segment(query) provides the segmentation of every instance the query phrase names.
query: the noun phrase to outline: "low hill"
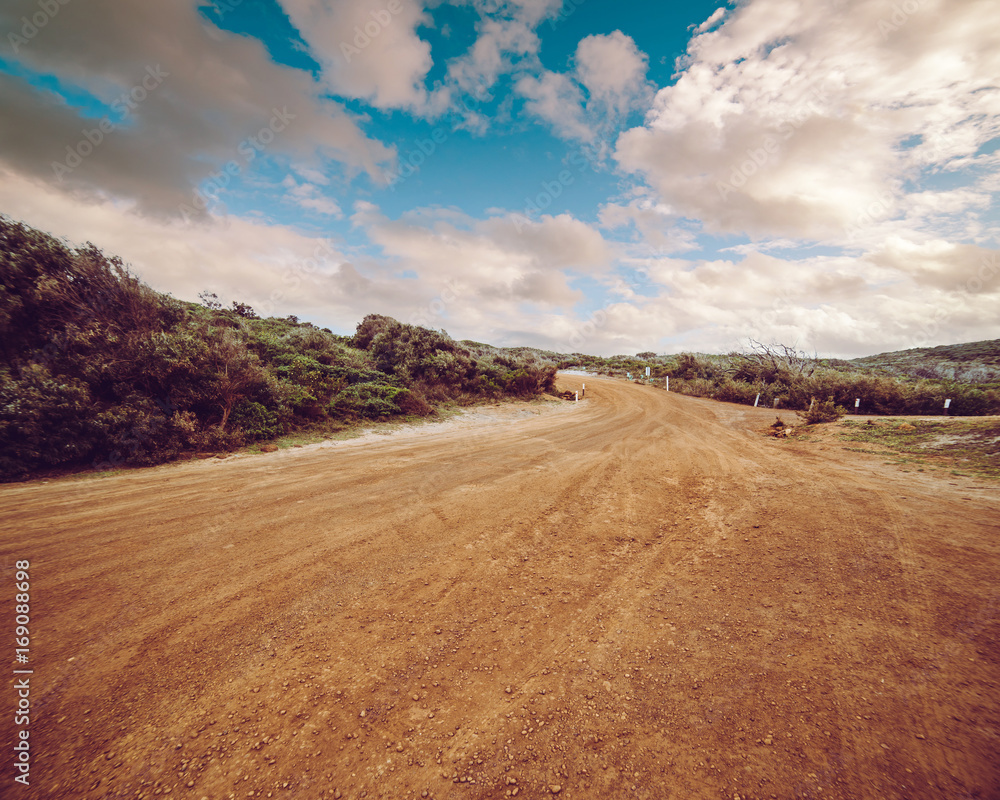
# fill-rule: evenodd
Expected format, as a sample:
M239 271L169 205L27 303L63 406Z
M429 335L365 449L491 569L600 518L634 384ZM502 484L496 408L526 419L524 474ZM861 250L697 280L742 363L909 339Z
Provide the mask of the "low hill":
M1000 339L945 345L884 353L852 360L858 367L882 370L890 374L905 375L920 378L948 379L970 383L1000 382Z

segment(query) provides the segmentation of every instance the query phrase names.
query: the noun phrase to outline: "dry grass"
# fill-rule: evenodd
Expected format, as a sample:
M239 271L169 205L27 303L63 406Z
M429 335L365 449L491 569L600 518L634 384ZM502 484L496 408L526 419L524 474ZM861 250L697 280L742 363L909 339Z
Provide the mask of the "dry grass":
M892 456L897 463L913 465L920 469L928 466L950 468L957 474L1000 478L1000 419L993 417L980 420L911 420L894 418L873 420L863 422L851 420L840 423L839 438L843 441L863 443L878 449L851 448L872 454Z

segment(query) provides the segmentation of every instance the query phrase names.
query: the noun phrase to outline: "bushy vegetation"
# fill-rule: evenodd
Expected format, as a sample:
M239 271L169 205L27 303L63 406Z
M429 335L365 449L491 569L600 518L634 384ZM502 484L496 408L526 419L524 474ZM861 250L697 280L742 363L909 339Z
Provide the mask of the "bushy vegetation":
M530 397L553 387L555 366L501 355L475 355L444 334L374 315L364 318L353 337L339 336L296 319L260 319L250 306L236 301L227 310L214 295L203 295L203 305L183 302L156 292L137 279L118 258L106 256L91 244L75 250L43 233L0 216L0 476L10 479L51 467L81 465L104 467L161 463L185 452L226 449L271 438L308 425L434 413L435 403L507 397Z
M846 414L847 410L840 406L836 406L832 398L818 403L811 403L809 408L803 412L797 412L797 415L802 422L806 424L818 424L836 421Z
M944 414L944 400L951 398L950 415L971 415L1000 414L1000 373L990 365L1000 365L1000 340L930 348L851 360L813 358L789 347L752 342L744 351L720 355L693 354L657 355L650 352L609 357L532 351L537 361L556 364L560 369L579 369L646 382L645 369L650 368L650 381L661 386L669 375L671 390L691 395L744 404L802 411L828 409L826 414L853 412L859 398L861 414ZM523 347L517 351L523 358L532 354Z
M676 390L729 401L752 404L759 393L759 405L802 410L812 407L815 414L833 419L838 414L853 412L856 400L860 400L859 411L868 414L944 414L944 399L951 399L950 413L956 415L979 415L1000 413L1000 381L969 383L947 378L922 376L866 366L857 362L812 358L788 348L753 344L748 350L722 357L681 357L689 368Z

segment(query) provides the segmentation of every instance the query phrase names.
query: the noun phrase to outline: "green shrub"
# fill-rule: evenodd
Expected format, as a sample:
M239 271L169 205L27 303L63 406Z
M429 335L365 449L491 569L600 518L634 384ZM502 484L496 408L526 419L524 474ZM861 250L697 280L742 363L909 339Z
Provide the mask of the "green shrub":
M257 441L274 437L279 431L278 415L259 403L247 400L243 400L234 408L229 421L233 429L239 431L247 441Z
M403 410L400 404L409 393L406 389L386 384L363 383L350 386L339 393L330 405L331 415L350 418L376 419L380 417L389 417L401 414Z
M160 463L176 456L180 450L180 438L163 410L150 399L135 395L122 403L103 410L96 414L94 420L100 432L99 441L93 452L93 465L103 468L121 465L150 465Z
M828 400L817 403L812 403L810 408L805 411L797 412L797 416L806 424L816 424L832 422L837 420L848 412L842 407L835 405L833 398L831 396Z
M752 404L760 388L740 380L724 379L716 388L713 397L718 400L728 402L748 404Z
M90 393L82 381L53 376L45 366L31 363L22 369L19 377L13 378L7 374L0 374L0 440L3 444L0 450L0 473L15 476L22 475L36 469L86 459L100 437L100 429L91 419L92 405Z

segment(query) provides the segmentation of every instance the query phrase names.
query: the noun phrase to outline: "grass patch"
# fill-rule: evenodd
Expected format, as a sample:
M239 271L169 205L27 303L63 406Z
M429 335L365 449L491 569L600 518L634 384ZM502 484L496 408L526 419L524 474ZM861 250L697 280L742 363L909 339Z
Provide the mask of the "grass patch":
M1000 478L1000 420L925 420L881 419L864 422L850 420L841 423L840 440L871 445L879 449L847 448L854 451L894 457L894 463L922 471L927 467L949 468L955 474Z

